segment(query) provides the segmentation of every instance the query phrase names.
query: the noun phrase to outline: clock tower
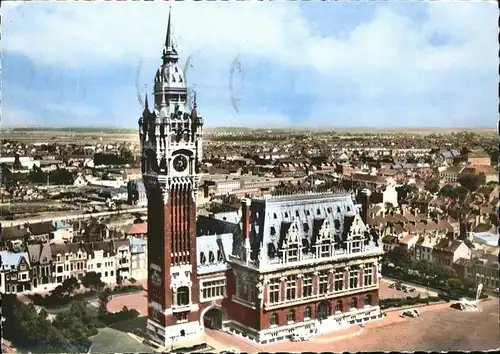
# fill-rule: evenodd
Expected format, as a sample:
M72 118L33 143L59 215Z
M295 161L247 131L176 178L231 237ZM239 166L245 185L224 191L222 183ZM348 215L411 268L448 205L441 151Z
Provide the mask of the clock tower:
M198 336L200 331L199 316L199 292L197 279L196 248L196 194L199 181L198 172L202 154L202 135L203 121L198 111L195 95L192 110L188 110L188 97L185 76L178 64L179 57L172 40L171 27L171 18L169 14L166 38L162 54L162 63L155 76L154 83L154 103L150 109L147 94L143 112L139 122L139 128L141 152L141 170L148 197L148 320L147 329L152 338L165 345L183 337Z

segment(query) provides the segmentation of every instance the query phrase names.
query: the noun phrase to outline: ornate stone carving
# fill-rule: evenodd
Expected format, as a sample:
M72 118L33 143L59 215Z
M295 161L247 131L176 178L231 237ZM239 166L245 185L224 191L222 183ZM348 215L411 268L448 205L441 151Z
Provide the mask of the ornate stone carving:
M186 286L190 288L191 288L192 284L192 283L191 279L187 276L185 272L180 272L178 276L174 276L172 279L171 283L171 287L175 292L179 287Z

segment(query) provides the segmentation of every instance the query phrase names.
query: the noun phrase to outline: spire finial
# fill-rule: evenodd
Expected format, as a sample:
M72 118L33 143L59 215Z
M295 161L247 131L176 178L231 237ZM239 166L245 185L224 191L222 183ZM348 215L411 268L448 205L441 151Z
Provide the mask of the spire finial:
M167 27L167 31L165 43L165 46L168 52L172 47L171 34L171 6L170 4L169 11L168 22Z
M145 84L145 90L146 88L145 92L146 90L145 95L145 102L144 107L145 105L145 110L148 110L149 109L148 104L148 99L147 88L147 84Z
M197 108L197 101L196 90L197 89L193 88L193 108Z

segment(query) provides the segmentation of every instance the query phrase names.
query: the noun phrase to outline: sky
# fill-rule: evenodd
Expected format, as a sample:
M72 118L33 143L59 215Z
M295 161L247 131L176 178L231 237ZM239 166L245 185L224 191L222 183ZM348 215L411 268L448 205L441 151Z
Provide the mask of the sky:
M190 57L187 75L188 87L196 89L198 106L207 126L286 127L494 127L497 123L498 101L498 9L495 1L446 2L442 1L375 2L371 1L252 2L154 2L10 2L2 4L2 127L27 126L136 128L144 95L152 93L154 75L161 62L161 52L165 38L169 7L171 6L174 42L179 53L182 68Z

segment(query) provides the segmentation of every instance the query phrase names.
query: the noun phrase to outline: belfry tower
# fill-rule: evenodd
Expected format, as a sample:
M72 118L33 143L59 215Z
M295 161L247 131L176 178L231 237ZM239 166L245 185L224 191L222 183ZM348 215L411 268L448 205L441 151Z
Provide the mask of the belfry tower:
M199 114L195 97L192 110L188 112L187 89L184 73L178 64L178 54L174 46L171 31L171 18L169 13L167 32L162 54L162 63L155 76L154 83L154 106L150 108L147 95L142 116L139 120L139 128L141 151L141 165L143 180L147 190L148 204L148 333L156 340L167 345L177 338L193 336L199 334L199 316L198 312L199 292L197 279L196 248L196 195L198 183L198 171L202 153L202 135L203 121Z

